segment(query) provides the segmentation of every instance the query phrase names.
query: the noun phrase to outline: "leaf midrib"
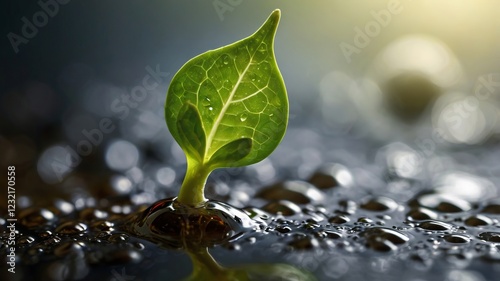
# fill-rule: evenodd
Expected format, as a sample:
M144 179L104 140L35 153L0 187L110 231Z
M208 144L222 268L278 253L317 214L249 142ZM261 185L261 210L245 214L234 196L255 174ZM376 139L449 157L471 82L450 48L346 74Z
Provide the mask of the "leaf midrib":
M213 125L209 135L207 139L205 150L205 155L204 159L207 163L210 158L208 155L208 151L211 146L216 133L219 126L226 112L229 107L236 92L250 66L251 65L253 60L254 54L250 57L248 64L240 75L229 96L226 102L218 115L216 120Z

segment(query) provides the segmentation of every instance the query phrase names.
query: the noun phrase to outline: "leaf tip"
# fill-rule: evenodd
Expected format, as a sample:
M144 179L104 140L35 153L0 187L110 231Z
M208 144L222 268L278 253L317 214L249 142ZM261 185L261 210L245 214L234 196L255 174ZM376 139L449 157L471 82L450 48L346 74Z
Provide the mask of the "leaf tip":
M264 23L259 29L255 34L262 33L270 35L271 35L271 39L273 37L276 32L281 16L281 10L279 9L275 9Z

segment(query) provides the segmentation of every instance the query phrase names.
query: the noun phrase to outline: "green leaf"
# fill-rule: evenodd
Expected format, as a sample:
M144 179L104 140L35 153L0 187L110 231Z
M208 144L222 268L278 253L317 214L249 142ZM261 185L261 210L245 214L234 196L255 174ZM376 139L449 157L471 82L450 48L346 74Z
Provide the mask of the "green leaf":
M205 152L206 139L205 134L203 129L200 116L198 111L196 107L190 103L186 103L181 109L178 116L177 123L177 127L181 141L179 143L183 150L197 159L202 160Z
M211 157L210 162L212 162L222 166L231 167L235 163L246 156L251 152L252 144L252 140L249 138L243 138L231 142L225 145L215 152L213 156Z
M188 61L177 73L172 80L168 91L165 110L165 115L170 132L186 153L187 157L203 166L210 165L211 169L228 166L241 166L255 163L267 157L277 146L283 137L286 129L288 117L288 102L284 83L276 62L274 52L274 38L280 17L280 11L275 10L257 32L247 38L226 46L206 52ZM203 133L199 130L198 115ZM190 104L188 111L184 109L186 104ZM193 122L187 122L186 118L193 118ZM241 145L242 151L234 151Z

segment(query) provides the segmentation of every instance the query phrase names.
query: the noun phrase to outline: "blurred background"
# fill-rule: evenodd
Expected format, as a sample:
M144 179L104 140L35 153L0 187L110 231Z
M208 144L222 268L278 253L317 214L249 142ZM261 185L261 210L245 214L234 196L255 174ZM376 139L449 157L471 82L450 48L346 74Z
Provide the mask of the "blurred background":
M473 1L305 1L193 0L189 1L44 0L40 1L3 1L1 11L3 39L0 70L0 166L17 165L17 194L29 196L44 193L40 200L63 196L77 205L88 195L126 194L138 187L165 195L174 195L182 178L185 160L183 154L168 133L163 115L164 100L170 80L183 63L202 52L234 42L253 33L274 9L281 8L282 16L275 43L277 61L287 86L290 102L290 125L283 144L270 158L275 167L290 167L301 161L286 177L305 178L324 161L334 159L351 167L359 162L376 160L377 151L390 155L396 145L397 157L388 159L401 166L401 160L412 167L400 172L412 177L425 168L431 171L437 162L448 163L438 152L481 149L498 156L500 97L500 16L500 2L492 0ZM266 160L252 168L262 184L273 179L273 166ZM482 160L469 156L460 158L460 165L474 165ZM485 173L500 174L492 164Z

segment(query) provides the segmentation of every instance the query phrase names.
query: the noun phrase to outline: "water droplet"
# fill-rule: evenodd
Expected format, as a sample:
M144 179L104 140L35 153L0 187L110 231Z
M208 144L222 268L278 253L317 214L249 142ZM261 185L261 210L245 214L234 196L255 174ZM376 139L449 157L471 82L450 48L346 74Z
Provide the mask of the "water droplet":
M292 231L292 229L288 226L277 226L275 230L281 233L287 233Z
M123 233L114 233L116 234L112 234L108 239L108 241L114 243L118 243L127 241L128 237L128 235Z
M113 225L114 227L114 223L107 221L96 221L92 223L91 227L93 230L106 231L112 231L114 230Z
M358 218L357 222L371 224L373 223L373 220L369 218L365 217L362 217Z
M479 238L485 241L491 242L500 243L500 233L496 232L484 232L478 235Z
M203 98L201 102L203 106L207 106L206 107L210 106L211 102L210 98L206 97L204 98Z
M500 203L497 204L493 203L486 206L482 209L482 213L493 214L500 214Z
M244 122L245 121L247 120L248 115L244 113L240 115L240 121Z
M301 213L301 210L299 206L292 202L285 200L281 200L273 202L272 202L262 207L263 210L270 213L275 214L280 214L284 216L289 216Z
M308 181L317 187L321 189L327 189L337 187L348 187L352 185L353 181L352 175L346 167L342 165L338 164L330 163L332 164L326 164L324 165L310 177Z
M57 227L55 231L59 234L66 235L70 235L79 234L84 232L87 230L87 226L85 224L77 222L72 221L68 221L68 222L63 223Z
M371 198L360 205L360 207L366 210L375 211L387 211L396 209L398 205L394 200L386 197L374 197L376 198Z
M375 227L367 230L361 234L366 238L368 247L372 248L373 250L387 252L387 251L396 250L399 245L402 245L409 241L409 237L408 237L402 233L392 229L379 227Z
M407 214L407 218L414 221L427 220L437 219L438 215L434 211L424 208L418 207L420 208L411 209Z
M93 208L86 208L82 210L81 210L79 214L79 218L85 221L91 221L97 219L103 219L107 218L108 214L106 212Z
M213 107L209 106L211 107L208 107L208 110L211 111L213 110Z
M227 204L213 200L203 203L203 206L192 207L179 203L173 198L169 198L157 202L137 216L131 230L139 236L167 247L174 248L183 248L186 244L198 247L205 247L224 243L245 231L254 228L256 224L246 213Z
M479 215L474 215L470 217L467 218L464 222L466 225L471 226L484 226L493 224L493 221L489 218L483 215L477 214Z
M230 57L228 55L224 55L222 59L223 60L223 64L225 65L228 65L230 61Z
M19 217L21 224L29 228L39 227L41 225L46 224L54 220L54 214L50 211L46 209L40 208L41 209L35 208L29 208L20 212Z
M449 230L453 228L453 226L444 222L432 220L428 220L430 221L426 221L419 224L419 227L426 230L433 230L438 231Z
M297 180L290 181L286 181L275 184L265 188L259 191L256 196L268 200L287 200L296 203L301 204L305 204L313 202L318 202L324 200L324 195L322 191L321 191L311 184L303 181Z
M458 197L451 194L435 193L425 193L419 195L409 203L410 206L415 207L419 206L435 210L441 212L448 213L452 213L469 211L472 207L470 203Z
M267 47L265 43L261 43L263 44L260 44L257 50L260 54L260 55L264 55L264 57L267 53Z
M25 245L33 243L35 240L35 238L31 236L23 236L19 238L17 242L18 245Z
M466 243L470 242L470 238L464 235L456 234L451 234L444 236L445 241L449 242L450 243L455 243L459 244Z
M349 217L348 217L344 215L337 215L333 217L332 217L328 220L330 223L337 224L341 224L346 223L350 221Z
M335 231L333 231L327 230L323 232L326 234L326 238L333 239L338 239L342 238L342 234Z

